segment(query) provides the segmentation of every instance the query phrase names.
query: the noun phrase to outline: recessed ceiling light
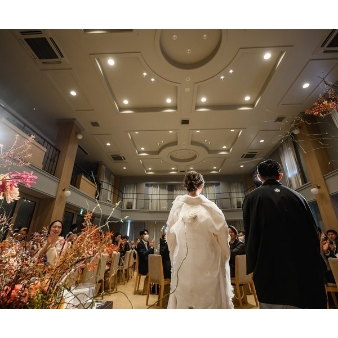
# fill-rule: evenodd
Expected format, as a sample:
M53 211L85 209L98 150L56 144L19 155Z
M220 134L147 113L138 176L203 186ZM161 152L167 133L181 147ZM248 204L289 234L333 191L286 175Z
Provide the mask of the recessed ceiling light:
M141 150L144 150L144 147L141 147Z
M264 142L263 138L261 141L260 139L260 143L263 143Z
M231 69L229 71L230 75L231 74L235 71Z
M190 77L186 77L186 81L188 82L192 79Z
M303 86L304 89L309 87L310 84L308 83L304 83Z
M234 129L231 129L231 132L234 132Z
M216 167L213 167L213 169L216 169Z
M153 78L151 78L151 82L155 82L155 79Z
M174 166L173 168L170 169L175 170Z
M271 58L271 53L267 53L264 55L264 59L266 59L266 60Z
M112 145L108 142L105 144L108 146Z
M201 102L206 102L206 98L204 97L202 97L201 100Z
M138 134L140 132L136 131L135 130L135 134Z
M224 149L226 149L226 146L221 147Z
M223 81L225 77L223 76L222 76L219 78Z
M76 96L78 94L76 92L72 90L71 92L70 90L70 94L73 96Z
M142 76L145 77L147 76L147 73L145 72L143 72Z
M198 133L200 133L200 130L195 131Z
M169 131L169 133L173 133L173 131Z
M147 169L149 170L153 169L151 168Z
M187 49L186 52L188 54L192 53L191 52L191 49Z
M250 96L246 96L245 99L246 101L250 100Z
M177 35L173 35L172 38L173 40L177 40L178 36Z
M185 92L190 92L190 88L186 87L188 88L185 88Z
M240 165L241 168L245 166L244 165Z
M126 168L127 167L123 167L124 171Z
M124 105L125 104L128 104L129 102L129 101L125 99L126 100L123 100Z
M114 65L114 63L115 63L113 59L108 59L108 64L110 65Z
M203 34L202 38L205 40L205 38L206 40L208 36L206 35L208 34Z
M166 101L167 103L171 103L171 99L169 98L167 98Z
M194 169L192 168L194 167L190 167L190 170Z

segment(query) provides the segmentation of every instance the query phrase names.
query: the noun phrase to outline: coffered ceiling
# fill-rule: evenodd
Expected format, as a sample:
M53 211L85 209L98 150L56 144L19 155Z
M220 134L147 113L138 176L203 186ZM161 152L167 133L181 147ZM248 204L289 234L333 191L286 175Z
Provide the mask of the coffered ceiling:
M250 173L258 162L274 150L291 128L294 117L310 107L325 88L323 80L334 83L338 80L338 62L336 30L318 29L297 30L215 29L116 29L109 30L62 29L11 30L1 29L0 34L0 99L3 106L9 106L51 141L55 141L59 120L75 118L82 129L83 138L79 141L78 162L89 171L92 163L103 162L117 176L180 175L191 168L205 174L232 175ZM303 88L304 83L309 83L308 88Z

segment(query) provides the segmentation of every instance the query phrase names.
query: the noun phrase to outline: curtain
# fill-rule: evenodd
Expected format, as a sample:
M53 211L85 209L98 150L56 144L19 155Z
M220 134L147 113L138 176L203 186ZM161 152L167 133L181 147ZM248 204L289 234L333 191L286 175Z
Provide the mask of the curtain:
M183 184L175 184L174 187L174 200L177 196L182 195L188 194L187 193L187 192L184 188Z
M299 164L294 146L292 137L287 137L284 141L279 148L279 152L282 164L284 169L286 184L289 188L296 189L300 187L304 184L304 180L302 176Z
M215 203L216 203L216 197L215 188L215 184L205 184L204 187L204 193L205 197L206 197L211 201Z
M136 184L126 184L124 188L123 203L122 209L136 209L136 190L137 188Z
M161 236L161 231L164 226L165 226L166 222L164 221L147 221L149 222L145 222L145 229L147 229L149 233L149 241L154 238L155 240L154 249L159 249L160 240Z
M230 204L231 208L235 209L237 208L241 208L242 206L243 201L244 197L244 188L242 183L230 182Z
M159 210L163 211L164 210L168 210L168 194L167 185L165 184L152 184L148 186L149 204L149 210Z

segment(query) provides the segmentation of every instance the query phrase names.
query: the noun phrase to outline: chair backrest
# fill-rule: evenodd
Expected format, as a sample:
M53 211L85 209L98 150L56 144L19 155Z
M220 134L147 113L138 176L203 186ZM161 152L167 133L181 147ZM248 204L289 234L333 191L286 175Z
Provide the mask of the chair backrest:
M334 275L335 282L337 285L338 287L338 258L329 257L328 260L330 267L332 271L333 277Z
M129 264L131 251L129 250L130 251L126 251L124 257L124 261L123 268L124 270L129 268Z
M83 274L81 279L81 283L89 283L96 284L97 279L97 275L99 263L99 259L96 255L95 257L90 259L86 261L86 266L84 269ZM91 264L95 264L95 268L93 269L88 269L88 264L93 265Z
M155 254L151 254L149 255L148 256L148 266L149 282L152 283L156 283L160 284L161 282L164 278L163 274L162 259L161 255Z
M133 255L134 257L133 253L134 255L134 250L132 249L131 248L130 252L129 267L133 267L134 262L134 258Z
M115 275L117 272L119 267L120 253L121 252L113 252L114 260L112 263L112 268L111 266L112 273L111 271L110 276L113 275Z
M235 258L235 281L240 284L247 284L251 282L252 280L252 274L247 275L246 272L246 255L236 255Z
M101 258L100 259L99 265L98 276L97 281L103 280L105 271L106 269L106 265L109 255L107 254L102 254Z

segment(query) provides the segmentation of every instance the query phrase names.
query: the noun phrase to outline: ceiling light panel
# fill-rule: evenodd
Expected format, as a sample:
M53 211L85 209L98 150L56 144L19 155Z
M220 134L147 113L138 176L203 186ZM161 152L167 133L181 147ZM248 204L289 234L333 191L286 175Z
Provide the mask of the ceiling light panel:
M271 58L268 62L262 58L262 53L267 49L259 48L249 48L247 49L240 49L231 63L223 70L222 74L229 74L229 69L237 69L233 74L224 77L223 81L219 81L221 76L217 75L205 81L196 84L196 91L195 108L196 110L208 108L211 110L229 110L238 109L243 107L254 108L253 104L264 90L273 76L276 69L276 65L284 50L277 50L272 54ZM243 98L249 93L251 98L250 102L244 102ZM208 101L202 104L199 102L202 96L207 97ZM208 105L208 102L212 102L212 105Z
M134 148L138 154L142 153L146 153L149 155L159 155L164 148L174 146L178 144L178 135L177 131L171 131L171 133L167 130L157 130L155 131L140 131L137 135L135 132L129 131L128 133L134 147ZM144 148L144 151L139 149ZM151 167L150 165L146 167Z
M42 72L50 81L53 85L60 93L65 100L71 107L75 111L94 111L93 106L90 101L90 99L85 90L84 87L73 71L68 69L68 70L60 69L62 70L43 70ZM70 92L75 92L77 95L71 95Z
M256 136L254 137L249 146L248 150L260 150L265 148L263 147L266 147L270 145L271 141L278 132L280 135L280 130L268 131L261 130L263 131L258 132ZM264 142L261 142L261 140L264 140Z
M133 112L137 113L150 112L164 112L168 110L177 111L177 96L178 84L173 83L159 77L148 67L140 53L125 53L127 54L93 55L92 57L101 75L102 80L112 100L120 113L124 113ZM109 66L108 61L112 57L115 62L113 67ZM127 108L123 101L128 96L129 103ZM170 98L172 102L168 103L162 98ZM152 83L151 79L155 79Z
M219 152L226 153L233 147L236 142L241 131L240 129L236 129L233 133L230 129L203 129L198 133L194 130L190 132L190 139L192 145L199 146L205 148L209 154L219 154Z

